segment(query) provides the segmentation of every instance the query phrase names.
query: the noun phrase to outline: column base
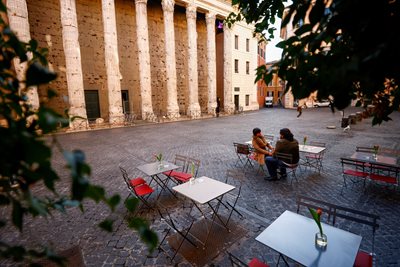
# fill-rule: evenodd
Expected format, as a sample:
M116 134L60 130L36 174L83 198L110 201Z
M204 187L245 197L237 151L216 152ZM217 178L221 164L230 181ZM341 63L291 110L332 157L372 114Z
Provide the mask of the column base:
M85 130L89 129L89 123L87 119L83 118L75 118L72 122L71 120L69 126L70 130L74 131Z
M235 110L235 105L232 103L224 103L224 113L229 114L234 114Z
M173 107L167 107L167 118L170 120L176 120L180 118L179 107L175 106Z
M200 118L201 116L201 112L200 105L197 103L193 104L191 104L188 109L187 114L187 115L193 119Z
M154 122L158 121L157 120L157 116L153 113L155 112L149 111L147 112L142 112L142 120L146 120Z
M216 115L216 111L217 103L215 102L211 103L209 103L208 108L208 114L214 115L214 116Z
M112 124L117 124L115 125L123 124L125 120L125 116L122 114L118 115L110 115L109 118L109 123Z

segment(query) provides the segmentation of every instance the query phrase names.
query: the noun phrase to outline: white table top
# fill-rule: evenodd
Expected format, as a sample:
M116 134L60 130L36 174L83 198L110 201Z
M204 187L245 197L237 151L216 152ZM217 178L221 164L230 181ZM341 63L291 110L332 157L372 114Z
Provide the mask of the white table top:
M305 266L338 267L336 266L347 267L352 267L354 263L362 238L362 237L327 224L322 223L323 230L327 237L328 243L325 249L318 248L315 244L315 235L319 230L317 225L313 219L289 211L285 211L268 227L256 238L256 240L284 255Z
M161 161L161 168L158 167L160 166L159 162L154 162L142 165L137 167L137 169L138 169L147 175L150 176L156 175L167 171L174 170L179 168L180 167L172 163L165 161Z
M235 187L231 185L224 183L208 177L202 176L203 177L196 178L194 183L188 182L182 184L174 187L172 189L181 194L187 197L200 204L204 204L234 189Z
M319 154L325 150L327 148L323 147L316 146L304 145L299 145L299 152L309 153L314 154Z

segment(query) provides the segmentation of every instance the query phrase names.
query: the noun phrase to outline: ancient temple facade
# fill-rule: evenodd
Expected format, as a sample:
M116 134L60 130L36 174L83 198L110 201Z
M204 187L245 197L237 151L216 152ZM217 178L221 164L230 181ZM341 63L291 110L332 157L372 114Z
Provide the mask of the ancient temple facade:
M255 71L257 64L257 39L252 36L252 26L240 23L229 29L222 22L232 10L230 1L203 0L47 0L7 0L8 15L11 27L22 40L26 41L32 38L38 41L40 47L49 48L48 58L51 69L58 73L58 79L49 85L31 89L31 102L37 106L48 88L54 89L59 95L45 104L61 112L67 109L70 116L77 116L88 119L71 123L71 129L85 128L89 122L99 118L103 121L117 125L123 121L126 114L136 114L139 119L150 120L160 117L172 120L185 116L193 119L213 115L217 104L217 98L221 98L221 109L227 114L232 114L236 110L251 110L258 109L257 98L257 88L254 83ZM17 70L23 80L23 71L26 66L20 66Z

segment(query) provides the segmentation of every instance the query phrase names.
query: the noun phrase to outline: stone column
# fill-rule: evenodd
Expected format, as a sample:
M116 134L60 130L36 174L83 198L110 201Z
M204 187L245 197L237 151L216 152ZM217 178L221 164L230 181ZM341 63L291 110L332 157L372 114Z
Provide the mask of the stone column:
M187 24L188 32L188 80L189 98L188 115L193 118L197 118L201 116L201 112L200 107L198 100L198 83L197 50L197 41L196 18L196 7L193 2L190 2L186 9Z
M153 111L152 102L151 77L150 63L149 42L148 28L147 15L147 0L135 0L137 41L138 48L139 70L140 87L141 95L141 105L142 119L146 120L147 119L151 120L155 119Z
M72 117L77 116L87 118L85 102L83 79L81 61L81 57L78 26L75 0L60 0L61 23L62 29L63 45L66 63L66 72L69 100L69 116ZM74 129L87 128L87 120L83 121L80 119L76 119L70 123L70 127Z
M109 122L113 124L114 123L119 123L123 122L122 100L120 79L122 78L119 68L119 59L118 50L117 31L115 13L115 7L114 0L102 0L102 12L103 18L105 58L106 71L107 75L108 103L109 101Z
M224 25L224 81L224 112L229 114L233 114L234 112L234 104L232 100L232 31L228 26Z
M215 29L215 13L210 12L206 14L207 34L207 56L208 72L207 76L208 84L208 114L215 114L215 110L217 105L216 100L216 52Z
M6 0L8 16L10 27L13 30L20 41L28 43L31 39L30 30L26 0ZM20 82L25 81L25 76L27 68L27 62L21 63L19 58L14 58L14 64L18 80L20 81L19 87L20 92L25 90L25 84ZM28 98L28 103L36 110L39 106L39 99L37 90L37 86L30 86L26 91ZM32 57L31 53L28 53L28 58L31 59Z
M166 66L167 84L167 117L171 119L175 119L179 118L179 108L177 100L177 79L176 68L175 45L174 22L173 14L174 16L174 0L162 0L162 6L164 18L165 44L165 53L167 68Z

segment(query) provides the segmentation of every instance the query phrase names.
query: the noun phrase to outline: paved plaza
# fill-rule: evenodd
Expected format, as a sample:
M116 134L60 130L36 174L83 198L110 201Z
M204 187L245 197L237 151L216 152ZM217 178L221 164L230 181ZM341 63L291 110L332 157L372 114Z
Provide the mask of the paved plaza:
M375 240L376 266L400 266L400 191L374 185L368 186L366 191L356 186L345 188L341 194L343 180L341 173L340 157L351 156L357 146L371 146L377 144L383 147L400 150L400 112L392 114L393 121L372 127L370 118L351 126L351 130L344 132L340 126L341 112L331 113L329 108L306 109L299 119L295 110L272 108L233 116L159 124L147 124L128 127L57 135L58 139L66 149L83 149L92 168L92 182L103 186L111 193L120 193L124 199L128 194L118 167L123 166L133 176L144 176L135 167L154 160L153 154L163 153L165 159L173 161L175 154L187 155L202 160L198 176L208 176L224 182L226 169L244 170L239 166L235 166L237 158L233 146L233 142L244 142L251 140L253 127L260 127L264 133L278 134L280 129L286 127L291 129L296 139L301 143L305 135L311 140L327 143L327 148L321 173L308 169L298 171L298 181L290 185L289 180L267 181L257 172L257 168L245 170L246 180L238 205L245 218L241 219L234 214L233 222L246 230L246 234L233 244L225 248L246 261L255 256L264 260L274 266L278 259L278 254L254 239L285 210L296 211L296 196L302 194L344 206L380 215L379 228L376 233ZM45 244L54 246L59 251L75 245L81 246L86 266L167 266L172 265L191 266L179 253L172 264L162 253L155 257L147 257L147 250L136 234L125 225L124 217L129 216L123 206L119 207L116 214L111 215L107 207L88 202L84 214L75 209L70 209L67 214L56 214L48 220L41 218L27 219L23 234L17 236L13 231L1 233L7 240L16 239L25 244ZM62 181L57 185L61 193L68 193L68 179L63 170L65 163L57 151L54 160L55 167L62 172ZM116 226L113 233L102 232L96 225L103 219L109 217L116 220ZM226 253L222 251L208 263L212 266L230 266L229 259ZM371 250L371 229L356 229L363 237L361 248ZM172 203L171 209L181 207L182 198L176 199L165 193L159 200ZM152 228L160 234L163 228L159 218L154 214ZM353 108L345 111L346 115L357 110ZM332 124L337 129L328 129ZM40 188L34 188L40 193Z

